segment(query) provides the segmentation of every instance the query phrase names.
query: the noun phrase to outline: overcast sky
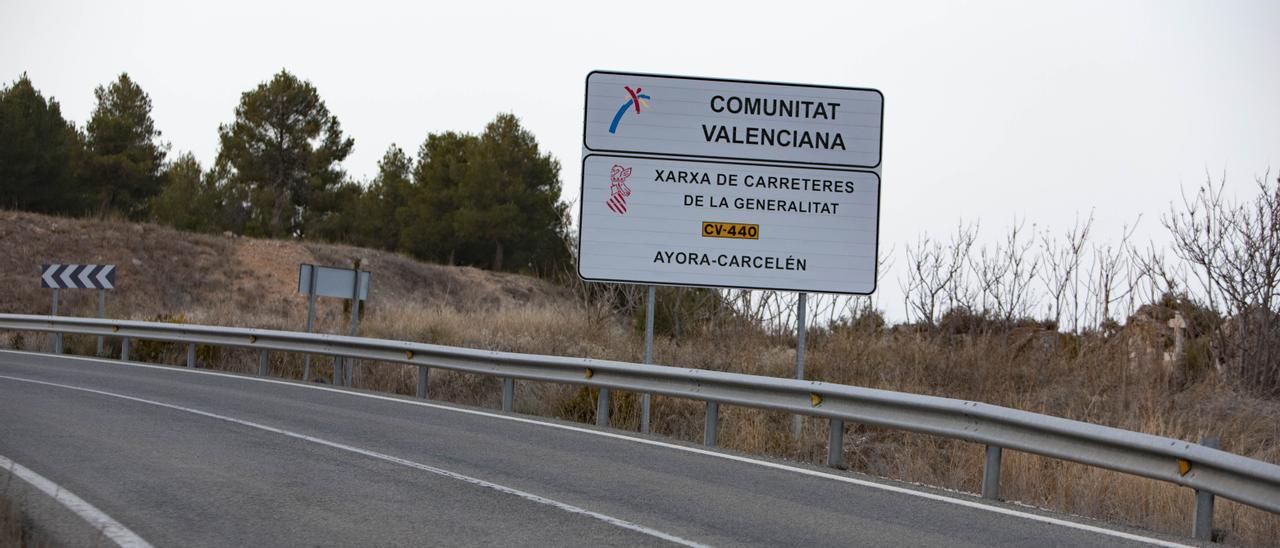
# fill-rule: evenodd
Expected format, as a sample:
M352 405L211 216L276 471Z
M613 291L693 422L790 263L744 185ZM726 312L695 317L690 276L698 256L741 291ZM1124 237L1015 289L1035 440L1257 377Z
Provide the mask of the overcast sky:
M0 76L10 82L26 71L38 89L60 101L64 115L83 126L93 106L93 88L126 71L152 96L155 119L174 152L191 151L207 166L217 154L217 125L231 121L240 94L284 68L313 83L357 146L344 166L354 178L371 178L381 155L392 142L413 153L429 131L478 131L499 112L514 112L561 163L566 201L578 195L584 77L600 69L878 88L886 96L880 248L898 253L921 232L943 235L961 219L980 220L990 237L1016 217L1060 230L1094 210L1098 235L1113 237L1142 214L1139 237L1162 237L1158 218L1182 187L1201 183L1206 171L1227 175L1229 188L1248 193L1255 177L1280 167L1280 1L1128 2L686 2L400 2L81 2L0 0ZM896 272L881 281L882 307L898 308Z

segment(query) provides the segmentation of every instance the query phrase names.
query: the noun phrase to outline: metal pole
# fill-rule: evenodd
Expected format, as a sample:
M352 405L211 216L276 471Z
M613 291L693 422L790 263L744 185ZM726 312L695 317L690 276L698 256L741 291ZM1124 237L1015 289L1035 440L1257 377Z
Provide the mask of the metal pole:
M259 353L259 376L264 377L268 375L268 351L262 349Z
M806 341L806 306L807 294L802 292L798 294L797 311L796 357L795 378L798 380L804 380L804 361ZM793 420L792 431L794 439L798 440L801 434L803 417L800 415L794 415Z
M120 361L128 361L130 352L130 339L126 337L122 338L121 345L121 350Z
M655 301L656 295L655 286L649 285L647 291L647 298L645 322L644 357L644 364L652 364ZM643 393L641 399L641 424L640 429L641 433L650 433L650 408L651 394Z
M843 465L843 443L844 421L840 419L831 419L829 422L829 434L828 445L827 466L840 469Z
M196 347L195 343L189 343L187 350L187 361L186 366L189 368L196 368Z
M513 411L514 389L514 379L510 378L504 378L502 386L502 405L503 411L509 412Z
M982 491L981 496L986 499L999 500L1001 460L1002 460L1002 448L998 446L987 445L985 449L985 465L983 470L982 487Z
M360 300L359 295L361 273L360 270L360 262L358 259L354 261L354 278L351 307L351 326L350 333L352 337L358 336L359 311ZM353 385L355 367L356 363L355 358L348 358L344 360L345 366L345 385L349 386Z
M429 367L419 366L417 374L417 384L416 397L420 399L428 399L428 383Z
M50 349L52 353L58 354L62 353L62 333L53 333L50 338ZM52 307L51 316L58 316L59 298L59 288L52 288Z
M308 265L310 273L309 276L308 299L308 312L306 328L308 333L313 332L314 319L315 315L317 269L316 265ZM302 379L304 382L310 380L310 354L304 355L304 370Z
M105 319L105 289L98 289L98 319ZM102 356L104 352L104 337L100 335L96 339L96 356Z
M716 446L716 439L718 423L718 402L712 401L708 401L706 407L706 413L704 425L704 446Z
M1207 541L1212 541L1212 527L1215 498L1214 493L1197 489L1195 489L1195 506L1193 526L1193 537L1198 540ZM1207 436L1202 438L1200 444L1206 447L1216 449L1220 447L1219 438L1215 436Z

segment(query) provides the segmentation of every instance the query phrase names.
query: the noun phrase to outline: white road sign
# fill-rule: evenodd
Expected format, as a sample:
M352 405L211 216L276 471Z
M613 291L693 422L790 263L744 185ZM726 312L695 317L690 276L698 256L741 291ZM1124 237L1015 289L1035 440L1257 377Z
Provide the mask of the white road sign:
M879 175L873 172L828 168L617 155L589 154L584 158L580 209L579 275L586 280L864 294L875 290L878 233Z
M316 295L350 299L353 292L355 270L349 269L337 268L305 264L300 264L298 290L300 294L310 294L310 285L312 274L312 268L315 268L316 286ZM370 273L366 271L360 271L360 279L359 296L360 300L367 300L370 281Z
M883 96L878 90L842 87L799 85L595 71L587 76L584 134L584 146L587 151L721 159L752 160L878 170L881 160Z

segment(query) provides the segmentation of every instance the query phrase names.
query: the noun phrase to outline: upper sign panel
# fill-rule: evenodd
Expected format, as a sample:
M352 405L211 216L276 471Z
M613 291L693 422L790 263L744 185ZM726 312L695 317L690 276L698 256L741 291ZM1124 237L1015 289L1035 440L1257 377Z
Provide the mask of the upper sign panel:
M872 169L880 166L883 111L883 97L879 90L650 75L596 71L587 75L584 146L591 151L723 159L749 160Z

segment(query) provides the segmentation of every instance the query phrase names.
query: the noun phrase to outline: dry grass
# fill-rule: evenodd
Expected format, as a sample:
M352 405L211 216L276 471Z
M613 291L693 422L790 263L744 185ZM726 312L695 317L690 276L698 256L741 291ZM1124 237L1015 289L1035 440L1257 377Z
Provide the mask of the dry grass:
M641 336L632 323L570 298L570 293L529 278L419 264L400 256L337 246L319 246L180 234L166 229L0 213L0 235L7 252L0 265L0 310L43 314L48 308L47 292L33 291L37 264L54 260L139 262L171 267L166 275L121 268L121 289L109 316L143 318L180 315L195 323L298 329L304 319L304 301L291 290L299 260L343 265L358 256L374 274L374 287L361 335L496 350L635 361L641 358ZM808 378L830 382L978 401L1191 441L1206 435L1219 435L1226 451L1280 464L1280 402L1257 399L1210 371L1167 368L1135 348L1128 334L1074 336L1021 328L994 333L958 334L904 329L813 332L807 355ZM1005 498L1060 511L1176 534L1188 534L1193 495L1189 489L1027 454L1007 452L1001 486ZM983 448L966 442L850 424L845 432L845 459L851 469L869 474L971 492L979 490ZM789 338L769 336L732 322L691 333L681 340L655 340L656 363L784 377L791 375L795 354ZM720 442L735 450L815 463L825 456L826 423L809 420L800 439L792 439L786 414L723 406ZM595 390L527 382L517 384L516 411L587 422L594 421ZM46 239L45 247L10 244L19 220L29 225L76 224L134 242L95 260L85 250L99 239L73 246ZM1280 538L1280 517L1219 499L1215 522L1227 542L1267 547ZM467 405L498 407L500 395L498 379L432 370L430 397ZM704 406L700 402L655 396L653 432L689 441L701 440ZM357 373L357 386L401 394L413 393L414 371L402 365L362 363ZM201 361L212 366L247 373L256 372L256 358L245 350L201 349ZM626 393L614 396L613 427L638 428L638 398ZM346 332L346 316L335 300L326 300L321 306L318 331ZM159 362L179 364L186 355L176 345L138 345L138 353ZM271 374L300 379L302 368L300 357L275 355ZM39 348L42 336L27 334L20 340L0 336L0 345ZM72 337L69 350L92 354L92 340ZM320 357L312 364L326 377L330 361ZM139 292L137 278L162 288ZM52 258L36 253L44 249L58 249Z
M18 506L6 498L7 492L7 486L0 486L0 548L31 548L52 546L53 544L42 531L36 528ZM6 481L14 481L10 478Z

